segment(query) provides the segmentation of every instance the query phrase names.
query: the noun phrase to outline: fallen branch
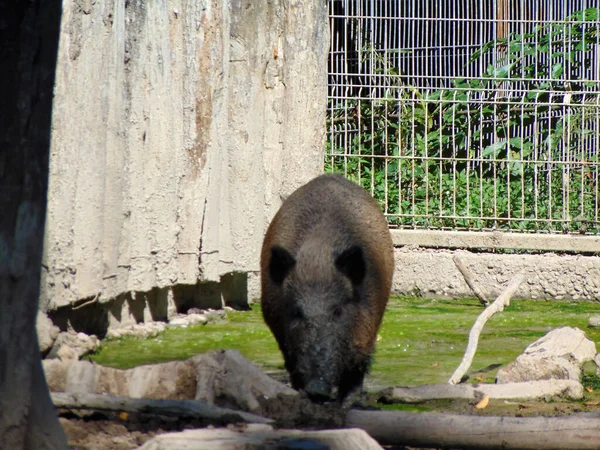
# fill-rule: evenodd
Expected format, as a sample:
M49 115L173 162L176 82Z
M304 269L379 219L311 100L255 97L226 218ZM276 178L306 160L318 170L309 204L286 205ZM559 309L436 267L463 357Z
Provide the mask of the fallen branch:
M411 413L399 411L366 411L353 409L348 412L345 425L349 428L359 428L364 430L382 445L401 445L432 448L516 449L533 450L559 449L570 450L597 449L600 441L600 419L577 415L561 417L531 417L523 418L484 416L470 416L451 414L427 413Z
M395 387L382 390L378 398L385 403L419 403L432 400L447 399L458 399L477 400L487 395L492 399L533 399L563 397L578 399L583 397L583 386L576 380L562 380L550 379L516 383L490 384L479 384L474 386L469 384L461 384L457 385L449 384L424 385L412 387Z
M85 302L77 306L72 307L72 310L77 310L94 303L97 302L100 294L100 292L98 292L92 300Z
M460 364L451 377L448 382L451 384L456 384L460 382L470 367L477 349L479 336L486 322L497 312L501 312L505 306L509 305L512 296L523 280L523 275L519 274L514 278L496 300L481 313L476 320L470 332L466 351Z
M272 423L272 420L250 413L223 408L210 404L194 400L171 400L136 398L117 396L92 394L51 393L52 401L57 408L78 409L135 413L141 413L168 416L200 418L221 423Z
M467 284L480 301L484 306L488 306L490 303L481 291L474 282L471 274L461 261L458 255L454 255L453 260L457 268L461 273Z

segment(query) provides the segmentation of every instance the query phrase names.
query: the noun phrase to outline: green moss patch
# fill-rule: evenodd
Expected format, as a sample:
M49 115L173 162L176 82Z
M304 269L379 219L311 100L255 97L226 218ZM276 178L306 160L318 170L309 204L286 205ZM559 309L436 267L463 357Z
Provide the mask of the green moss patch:
M461 360L472 324L483 309L476 299L442 300L402 297L397 297L390 300L379 335L374 363L366 386L371 389L397 385L410 386L446 382ZM99 351L90 358L97 363L119 368L130 368L138 365L190 358L194 355L221 348L235 349L270 373L283 373L283 362L277 344L263 320L259 305L254 305L250 311L229 313L226 323L167 330L154 338L140 339L131 337L103 341ZM586 328L590 315L600 314L600 303L552 302L524 300L513 300L507 309L491 318L484 328L470 373L472 382L493 382L497 368L515 359L527 345L556 327L569 326L584 329L589 338L597 342L600 338L600 330ZM597 383L592 375L587 384ZM594 384L592 389L600 389Z

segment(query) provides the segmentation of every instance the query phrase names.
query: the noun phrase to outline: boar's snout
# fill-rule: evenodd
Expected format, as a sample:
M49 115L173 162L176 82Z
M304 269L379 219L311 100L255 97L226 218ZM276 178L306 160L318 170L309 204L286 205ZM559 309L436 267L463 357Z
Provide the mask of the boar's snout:
M311 379L306 385L304 389L309 398L313 401L320 402L328 401L332 400L332 387L326 382L322 379Z

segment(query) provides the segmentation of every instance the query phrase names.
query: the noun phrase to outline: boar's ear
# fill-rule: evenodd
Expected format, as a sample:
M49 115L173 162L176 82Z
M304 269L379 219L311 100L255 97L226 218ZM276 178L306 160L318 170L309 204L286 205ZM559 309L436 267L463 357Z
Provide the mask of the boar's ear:
M289 272L294 266L296 262L293 256L285 249L279 246L275 245L271 249L271 257L269 265L269 273L271 280L278 284L281 284Z
M354 285L360 284L363 280L366 274L366 265L361 247L357 246L352 246L336 257L335 262L336 268L349 277Z

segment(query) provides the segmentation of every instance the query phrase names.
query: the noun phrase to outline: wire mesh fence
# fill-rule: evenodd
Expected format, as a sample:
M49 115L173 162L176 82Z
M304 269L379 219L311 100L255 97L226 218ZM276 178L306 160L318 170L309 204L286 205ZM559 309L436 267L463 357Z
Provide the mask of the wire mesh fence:
M330 0L331 50L329 62L329 113L325 170L339 172L365 186L380 202L392 227L408 229L499 230L539 233L568 233L597 234L600 228L599 205L600 58L600 19L597 0L478 0L431 1L427 0Z

